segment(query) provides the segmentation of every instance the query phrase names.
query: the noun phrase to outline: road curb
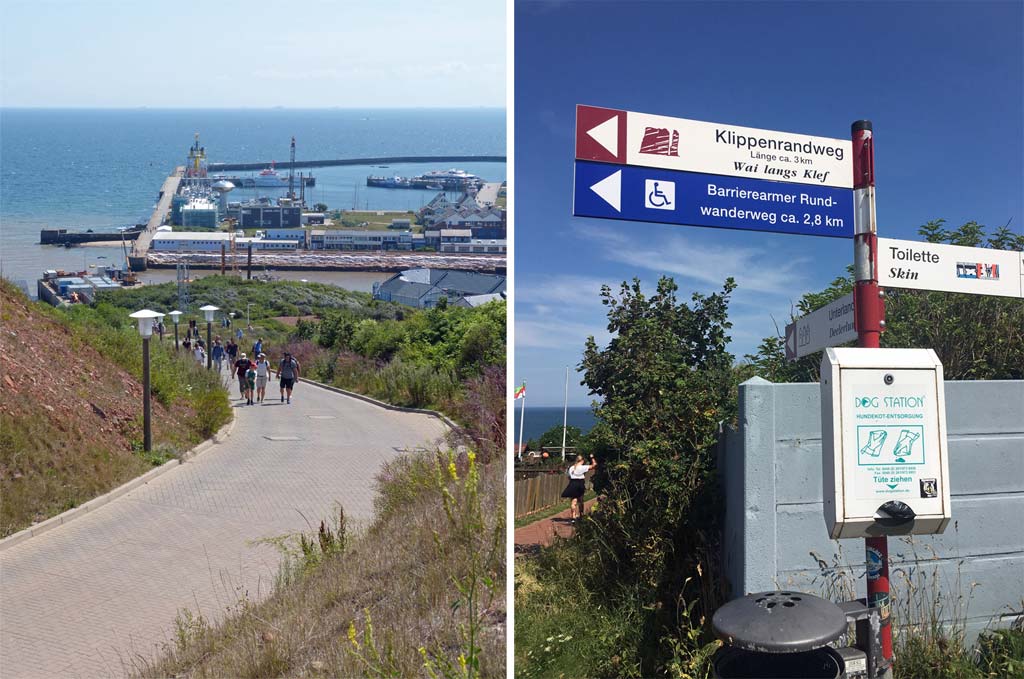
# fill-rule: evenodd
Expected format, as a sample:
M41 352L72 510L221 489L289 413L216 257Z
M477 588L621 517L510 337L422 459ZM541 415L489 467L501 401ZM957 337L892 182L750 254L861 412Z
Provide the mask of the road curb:
M362 394L345 390L318 382L303 378L301 382L306 383L369 403L385 409L394 411L429 415L435 417L440 420L448 427L452 430L457 430L461 428L444 414L433 410L403 407L387 403Z
M236 419L234 409L230 421L219 429L211 438L202 442L190 450L183 453L180 459L173 459L109 491L78 506L31 526L0 540L0 552L31 538L52 530L106 504L147 483L204 452L213 446L222 442L232 433Z

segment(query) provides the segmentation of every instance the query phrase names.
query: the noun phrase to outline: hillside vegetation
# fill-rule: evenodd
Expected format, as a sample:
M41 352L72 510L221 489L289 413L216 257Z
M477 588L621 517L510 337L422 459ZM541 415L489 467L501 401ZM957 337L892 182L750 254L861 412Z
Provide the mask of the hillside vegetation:
M166 646L164 657L153 661L137 657L135 671L141 677L460 677L465 679L505 677L505 569L504 470L502 464L478 465L475 456L425 453L403 457L385 466L378 478L375 522L364 535L348 536L342 516L322 523L318 533L281 542L291 558L282 569L274 593L261 604L243 600L228 619L216 627L209 626L201 612L185 612L178 618L176 639Z
M231 418L227 395L217 380L187 357L174 357L173 343L152 342L153 452L142 452L141 339L126 313L78 307L67 313L29 300L11 283L0 280L0 363L3 367L0 396L0 538L96 497L185 451L206 438Z

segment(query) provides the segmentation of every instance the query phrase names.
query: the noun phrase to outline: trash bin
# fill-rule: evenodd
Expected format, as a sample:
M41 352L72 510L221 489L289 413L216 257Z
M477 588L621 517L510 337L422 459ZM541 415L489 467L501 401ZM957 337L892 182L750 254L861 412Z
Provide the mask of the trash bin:
M712 622L714 631L725 644L713 660L713 676L720 679L846 679L845 663L841 655L828 645L847 631L847 616L838 605L814 595L791 591L775 591L752 594L729 602L715 612Z

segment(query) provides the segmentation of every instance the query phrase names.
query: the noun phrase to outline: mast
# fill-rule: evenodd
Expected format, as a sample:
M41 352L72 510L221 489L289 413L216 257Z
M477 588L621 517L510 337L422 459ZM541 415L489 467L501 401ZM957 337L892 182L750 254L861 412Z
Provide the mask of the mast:
M562 447L562 460L565 461L566 457L566 439L567 417L567 397L569 373L569 367L566 365L565 394L563 404L563 424Z
M288 187L288 196L293 202L295 198L294 185L294 175L295 159L296 145L294 136L291 137L290 152L290 161Z

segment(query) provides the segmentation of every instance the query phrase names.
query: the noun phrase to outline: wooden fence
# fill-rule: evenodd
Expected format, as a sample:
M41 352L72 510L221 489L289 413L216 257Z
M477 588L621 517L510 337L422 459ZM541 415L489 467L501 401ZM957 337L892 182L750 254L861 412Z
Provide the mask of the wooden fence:
M563 468L549 472L524 472L516 471L514 479L515 519L558 503L562 501L561 494L568 483L568 476ZM588 489L591 485L589 481L593 473L588 473L586 477Z

